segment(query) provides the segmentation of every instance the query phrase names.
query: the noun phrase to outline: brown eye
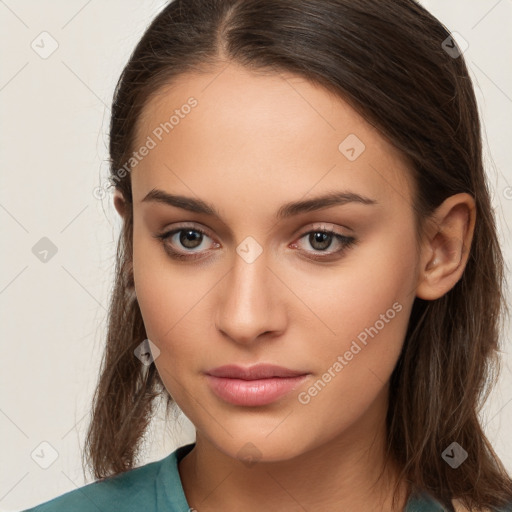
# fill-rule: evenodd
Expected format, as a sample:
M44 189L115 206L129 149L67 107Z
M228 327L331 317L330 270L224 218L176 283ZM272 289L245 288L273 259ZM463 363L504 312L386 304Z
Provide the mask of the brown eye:
M341 256L348 248L357 243L356 238L346 236L331 230L317 229L303 234L299 240L301 240L307 237L307 243L313 250L304 250L304 252L309 253L311 258L319 260L329 258L335 256ZM338 249L327 251L333 244L333 242L337 243ZM294 244L295 247L300 244Z
M316 231L318 232L310 232L308 242L315 250L322 251L329 248L332 243L334 235L331 233Z
M179 243L184 247L190 249L194 249L198 247L198 240L200 243L204 235L196 230L188 229L179 231L180 234L179 239Z
M202 257L203 253L207 252L207 244L204 243L206 239L211 239L206 232L201 229L194 227L182 227L160 234L153 236L161 240L165 250L171 258L179 260L193 260ZM219 246L219 244L214 243L209 245Z

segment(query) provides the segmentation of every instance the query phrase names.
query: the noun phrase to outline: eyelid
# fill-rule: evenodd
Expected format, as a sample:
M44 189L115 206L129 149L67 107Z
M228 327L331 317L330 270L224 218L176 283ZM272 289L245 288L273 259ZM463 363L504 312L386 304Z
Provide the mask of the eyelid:
M340 228L345 229L351 232L354 232L351 228L344 226L339 226L333 223L318 222L314 223L306 228L301 228L296 236L303 236L313 231L326 231L335 233L344 236L351 236L337 230Z
M188 229L196 231L201 233L207 236L213 240L217 237L213 236L210 230L204 226L193 223L189 223L185 222L186 223L181 223L173 224L171 228L161 230L161 234L153 235L157 238L167 235L175 234L180 231Z

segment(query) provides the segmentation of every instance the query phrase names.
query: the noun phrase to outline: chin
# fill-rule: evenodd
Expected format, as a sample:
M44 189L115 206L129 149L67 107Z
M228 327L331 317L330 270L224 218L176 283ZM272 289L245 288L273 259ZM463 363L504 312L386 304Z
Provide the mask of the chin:
M240 461L248 467L252 467L256 462L263 463L283 462L293 459L312 448L308 445L302 445L301 441L293 439L285 430L281 436L274 433L268 435L268 430L258 433L247 430L238 434L233 432L233 437L225 438L221 440L211 440L218 450L222 452L229 457Z

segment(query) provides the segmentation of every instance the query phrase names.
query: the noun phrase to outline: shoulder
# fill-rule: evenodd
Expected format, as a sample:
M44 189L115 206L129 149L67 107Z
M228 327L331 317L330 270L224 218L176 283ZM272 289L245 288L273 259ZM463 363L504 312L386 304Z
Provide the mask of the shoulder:
M120 511L127 512L144 510L148 512L156 509L157 494L156 489L157 476L168 457L108 478L94 482L71 491L23 512L97 512Z
M483 509L479 512L512 512L512 501L511 501L504 506L499 508L487 509ZM460 500L454 499L452 501L454 508L455 512L471 512L468 508L464 507L461 503Z
M408 502L404 512L446 512L446 509L430 494L424 491L420 493L413 495ZM503 507L490 509L482 509L477 512L512 512L512 501ZM454 498L452 501L453 508L455 512L475 512L463 506L460 500Z

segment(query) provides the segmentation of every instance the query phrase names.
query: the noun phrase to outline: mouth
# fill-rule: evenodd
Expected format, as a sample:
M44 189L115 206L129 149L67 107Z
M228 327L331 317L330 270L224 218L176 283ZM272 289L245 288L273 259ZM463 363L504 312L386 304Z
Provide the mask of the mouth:
M260 364L247 368L235 365L227 365L212 369L205 372L210 389L221 399L234 405L245 406L260 406L272 403L292 391L304 381L310 374L309 372L293 370L275 365Z

